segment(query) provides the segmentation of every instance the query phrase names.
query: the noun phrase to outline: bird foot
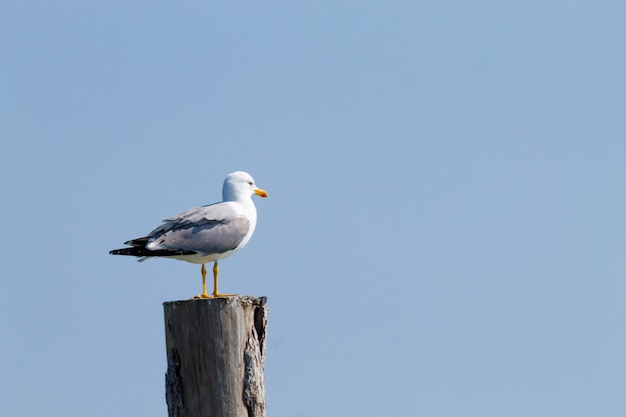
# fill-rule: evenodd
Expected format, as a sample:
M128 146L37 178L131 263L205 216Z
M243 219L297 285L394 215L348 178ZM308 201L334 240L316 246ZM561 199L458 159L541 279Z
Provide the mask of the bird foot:
M214 298L214 296L206 294L200 294L193 297L191 298L194 299L205 299Z
M224 298L229 297L238 296L238 294L229 294L215 293L211 294L213 295L204 294L200 294L193 297L192 299L203 299L220 298Z
M237 295L239 294L225 294L214 292L212 296L209 297L213 298L228 297L238 296Z

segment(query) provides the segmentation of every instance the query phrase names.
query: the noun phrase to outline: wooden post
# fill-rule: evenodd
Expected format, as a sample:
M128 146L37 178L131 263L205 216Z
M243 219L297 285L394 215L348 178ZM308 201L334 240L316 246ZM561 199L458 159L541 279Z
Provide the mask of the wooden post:
M167 359L166 390L169 417L265 417L264 359L267 318L266 297L233 296L222 298L164 302Z

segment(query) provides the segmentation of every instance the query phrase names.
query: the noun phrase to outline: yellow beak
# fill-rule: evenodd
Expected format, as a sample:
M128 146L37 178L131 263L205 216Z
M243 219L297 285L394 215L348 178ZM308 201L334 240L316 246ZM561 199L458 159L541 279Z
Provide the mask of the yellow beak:
M254 190L254 192L255 194L261 197L266 198L268 197L268 193L264 190L258 188Z

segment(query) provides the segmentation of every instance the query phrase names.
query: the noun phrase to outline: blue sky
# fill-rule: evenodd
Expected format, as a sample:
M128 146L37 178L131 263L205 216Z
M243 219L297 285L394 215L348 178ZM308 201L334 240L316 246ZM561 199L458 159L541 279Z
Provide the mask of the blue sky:
M625 415L626 370L625 235L626 75L626 6L621 2L430 2L144 2L14 2L0 5L0 45L3 59L0 87L0 179L4 196L0 328L1 416L168 416L164 396L165 356L162 302L192 297L201 290L198 266L164 259L141 263L107 255L109 250L158 226L161 219L191 207L219 201L223 176L235 170L248 170L271 198L256 201L259 218L255 236L244 250L220 264L220 290L267 297L270 309L266 370L268 415L282 417L412 415L482 417Z

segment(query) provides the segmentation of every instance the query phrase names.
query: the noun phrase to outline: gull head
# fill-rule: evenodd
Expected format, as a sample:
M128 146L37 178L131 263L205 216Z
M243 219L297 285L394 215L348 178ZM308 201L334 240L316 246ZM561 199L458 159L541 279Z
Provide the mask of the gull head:
M223 188L223 201L235 201L240 200L243 198L249 198L255 194L264 198L268 196L267 192L257 187L254 180L251 175L246 172L241 171L237 171L227 175L224 181Z

